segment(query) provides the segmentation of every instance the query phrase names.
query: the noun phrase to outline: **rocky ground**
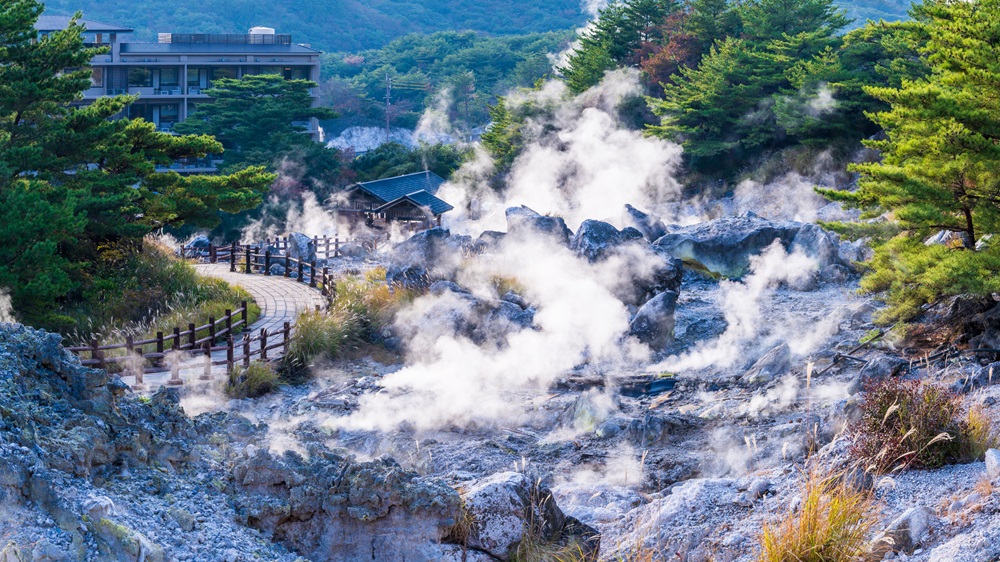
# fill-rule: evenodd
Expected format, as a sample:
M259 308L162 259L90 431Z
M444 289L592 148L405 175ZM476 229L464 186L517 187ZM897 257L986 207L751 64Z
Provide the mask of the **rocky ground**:
M385 258L390 281L428 291L426 306L408 320L418 326L448 327L433 340L490 352L465 355L464 372L484 370L548 329L545 307L531 286L485 295L468 272L480 261L504 262L504 237L549 236L600 278L604 263L630 273L626 284L611 279L603 285L627 309L628 321L615 339L616 360L597 354L595 339L569 367L516 384L460 385L462 396L448 393L447 383L415 408L397 381L427 357L414 358L425 331L399 326L379 336L396 351L316 366L314 380L259 399L232 401L205 387L138 398L107 374L83 368L50 336L14 325L0 325L0 543L0 561L90 560L510 560L527 531L542 542L577 546L586 559L619 560L642 548L659 560L754 560L760 528L796 507L804 474L814 465L834 468L846 462L848 434L864 383L894 375L950 385L1000 420L990 357L956 353L967 346L1000 348L1000 315L991 301L955 299L931 309L906 344L877 334L871 318L878 306L857 294L856 262L866 259L864 246L841 243L814 225L772 221L749 215L683 227L666 225L632 208L627 229L588 220L573 234L561 220L522 208L508 211L509 231L472 239L435 229L413 239ZM983 561L1000 558L1000 495L993 491L1000 469L980 462L934 470L911 471L876 482L882 525L897 543L886 559ZM419 408L444 410L462 400L481 403L480 411L429 422ZM598 298L579 306L599 307Z

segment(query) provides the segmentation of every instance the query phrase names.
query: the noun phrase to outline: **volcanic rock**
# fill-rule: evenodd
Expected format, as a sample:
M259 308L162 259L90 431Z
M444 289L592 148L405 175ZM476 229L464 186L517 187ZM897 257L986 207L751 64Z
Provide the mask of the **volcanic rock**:
M544 216L525 206L507 208L506 215L508 229L507 234L518 236L536 236L540 234L550 236L563 245L568 245L573 234L561 217Z

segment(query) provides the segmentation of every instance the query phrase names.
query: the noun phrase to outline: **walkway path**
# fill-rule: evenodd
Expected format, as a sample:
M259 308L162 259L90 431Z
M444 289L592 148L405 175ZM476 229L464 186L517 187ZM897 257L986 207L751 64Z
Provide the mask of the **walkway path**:
M264 328L270 333L275 333L281 330L285 322L291 323L294 333L294 322L299 313L325 306L326 302L320 291L293 279L279 276L250 275L238 272L231 272L229 264L195 264L195 269L200 275L221 279L232 285L240 286L248 291L262 311L258 320L250 326L249 334L257 334ZM204 359L200 357L191 357L179 366L179 373L186 384L194 382L204 371ZM169 373L149 373L143 377L149 391L154 391L171 377ZM227 369L225 365L213 366L213 378L219 379L226 376ZM221 361L226 359L226 351L215 351L213 355L213 361ZM134 376L126 376L121 379L130 385L134 383Z

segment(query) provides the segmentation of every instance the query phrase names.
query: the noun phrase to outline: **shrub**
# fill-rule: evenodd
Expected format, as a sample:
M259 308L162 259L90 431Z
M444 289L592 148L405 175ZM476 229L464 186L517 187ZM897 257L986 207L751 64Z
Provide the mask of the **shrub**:
M997 443L996 433L989 418L978 408L964 411L960 396L938 385L895 379L888 379L869 387L861 405L862 417L852 428L854 439L850 454L869 472L881 474L912 468L934 468L949 464L968 462L981 458L986 450Z
M761 549L758 562L852 562L867 558L871 547L868 538L878 521L874 501L868 492L851 487L849 478L813 471L807 475L803 484L801 506L774 524L765 524L760 539Z
M357 343L364 331L362 317L343 306L336 306L326 311L310 311L300 314L296 320L295 331L289 343L288 359L293 365L304 366L321 357L334 358L340 355L346 346Z
M95 337L104 341L123 341L127 334L141 340L153 337L158 330L169 334L176 325L185 330L188 323L205 325L209 317L222 318L226 309L236 310L244 299L249 303L249 323L253 323L260 315L260 310L248 292L241 288L232 286L221 280L198 276L192 266L174 257L169 249L148 238L139 253L107 247L101 254L101 261L88 287L72 305L65 306L60 312L68 320L62 331L72 343L83 344ZM198 333L198 338L204 337L207 333Z
M280 385L280 377L268 362L254 361L245 369L235 366L229 371L225 393L232 398L257 398L273 391Z
M336 282L334 299L326 312L305 312L296 319L296 331L290 342L288 358L294 366L303 366L320 357L337 358L345 351L373 338L382 328L392 323L398 310L406 303L410 302L420 293L398 287L390 288L385 282L385 269L377 268L360 275L350 275Z

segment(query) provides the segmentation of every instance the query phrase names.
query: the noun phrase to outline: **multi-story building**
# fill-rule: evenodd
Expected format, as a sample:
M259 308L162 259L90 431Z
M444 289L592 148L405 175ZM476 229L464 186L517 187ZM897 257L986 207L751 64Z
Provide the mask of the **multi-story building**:
M92 62L93 74L92 87L84 92L83 104L101 97L122 94L139 94L139 99L128 107L128 118L142 118L155 124L161 131L170 132L174 124L187 118L198 104L211 99L204 93L217 78L240 78L245 75L277 74L289 79L307 79L318 83L320 74L320 52L305 45L293 44L290 34L276 34L274 28L254 27L245 34L194 34L160 33L156 43L123 41L122 36L131 33L133 29L87 20L79 20L85 28L84 38L88 46L105 46L110 52L95 57ZM42 15L37 21L36 30L42 35L67 28L70 17ZM202 172L215 168L210 161L176 163L173 168L183 172ZM314 120L296 124L315 139L320 140L319 123Z

